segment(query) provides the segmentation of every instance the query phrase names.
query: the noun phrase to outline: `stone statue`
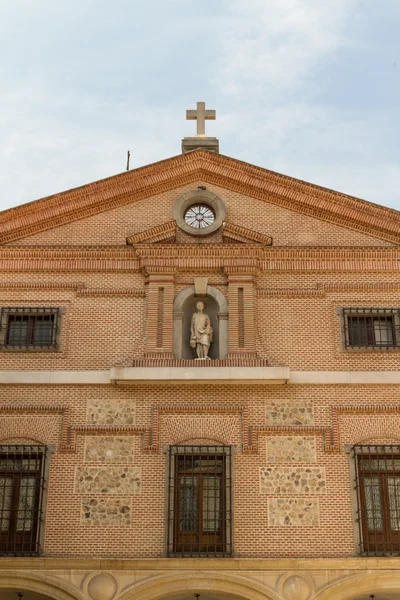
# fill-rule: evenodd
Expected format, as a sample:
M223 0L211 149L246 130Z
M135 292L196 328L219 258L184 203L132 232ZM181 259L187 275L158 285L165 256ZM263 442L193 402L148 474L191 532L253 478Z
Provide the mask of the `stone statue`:
M211 359L208 355L209 349L213 339L213 328L212 330L210 319L208 315L203 313L204 305L201 301L196 304L197 312L192 314L190 333L190 346L196 350L197 359Z

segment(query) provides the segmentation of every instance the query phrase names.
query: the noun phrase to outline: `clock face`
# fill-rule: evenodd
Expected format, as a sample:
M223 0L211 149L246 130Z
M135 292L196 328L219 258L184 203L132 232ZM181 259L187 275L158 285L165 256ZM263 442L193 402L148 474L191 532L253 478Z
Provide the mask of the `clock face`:
M207 227L211 225L215 220L215 215L211 208L204 204L192 205L194 206L189 207L185 213L184 217L186 224L194 228L198 229L202 229Z

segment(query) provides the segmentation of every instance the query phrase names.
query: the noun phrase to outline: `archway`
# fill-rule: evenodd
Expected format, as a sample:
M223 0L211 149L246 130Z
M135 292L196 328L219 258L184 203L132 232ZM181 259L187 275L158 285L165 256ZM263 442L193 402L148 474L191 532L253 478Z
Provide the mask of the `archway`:
M30 573L26 573L19 571L10 571L6 571L0 572L0 596L1 600L19 600L17 595L20 591L23 595L22 600L85 600L82 593L74 588L69 584L58 579L47 575Z
M121 594L118 600L187 600L194 597L194 594L200 594L199 600L281 600L276 593L260 583L244 576L237 575L230 572L220 573L212 573L199 571L158 576L132 586Z
M400 575L398 571L394 570L389 572L364 573L356 576L346 578L334 584L329 585L315 596L315 600L370 600L370 595L374 594L377 600L398 600L400 597Z
M195 355L189 344L190 332L190 320L197 301L201 301L205 304L204 312L210 316L211 324L214 330L214 340L211 346L209 356L213 359L224 359L228 353L228 304L224 295L218 290L211 286L207 286L207 293L203 296L196 296L194 286L183 289L175 298L174 307L173 351L176 359L194 359Z

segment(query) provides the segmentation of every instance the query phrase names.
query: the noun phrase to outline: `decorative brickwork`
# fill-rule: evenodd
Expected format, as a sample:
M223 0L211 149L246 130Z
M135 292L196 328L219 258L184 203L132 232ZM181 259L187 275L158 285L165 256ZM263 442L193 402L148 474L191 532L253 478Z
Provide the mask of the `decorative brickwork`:
M271 527L319 527L319 503L318 499L286 498L270 498L268 501L268 525Z
M320 495L326 493L325 469L320 467L262 467L260 470L260 492L269 496L282 495Z
M98 214L189 183L198 181L200 173L212 184L233 190L242 194L262 200L304 214L361 231L398 243L400 230L400 219L396 211L364 202L358 199L240 162L230 158L201 150L196 151L85 186L6 211L1 216L1 241L5 243L83 218Z
M96 527L103 527L112 526L116 527L123 526L131 526L131 500L127 497L123 498L101 498L83 499L81 505L81 523L83 526Z
M176 597L199 590L202 595L289 599L353 597L383 589L393 596L399 591L382 585L382 577L398 577L400 558L360 558L354 518L354 477L349 466L349 449L355 444L400 443L399 362L396 352L345 352L340 335L340 310L344 307L399 308L400 218L397 212L202 151L197 151L0 214L0 306L65 307L61 322L61 352L1 352L0 436L3 443L38 443L50 446L46 483L44 559L6 558L0 566L0 589L33 591L50 598L58 596L54 590L35 587L49 564L50 581L64 581L61 595L69 598ZM176 465L168 460L170 444L210 447L231 446L233 502L220 495L233 523L234 557L195 560L185 556L166 560L166 513L173 508L167 482ZM215 325L224 329L229 352L212 361L181 360L174 343L173 321L181 318L181 339L187 339L187 315L183 317L185 301L211 293L221 307ZM227 219L218 231L201 239L181 231L171 219L177 198L202 185L226 205ZM184 472L181 481L185 503L190 503L190 496L217 503L206 477L195 495ZM267 367L284 367L287 377L262 381L256 378ZM36 570L36 583L23 587L24 568ZM2 570L8 577L18 562L17 582L2 583ZM338 588L339 579L352 586L361 573L357 588ZM127 378L117 377L117 366L126 366ZM174 315L174 303L191 288ZM381 569L380 581L368 578ZM174 380L176 366L184 379ZM191 527L190 514L182 527Z
M94 467L87 466L76 468L75 492L79 494L140 494L141 474L139 467L120 467L114 466Z

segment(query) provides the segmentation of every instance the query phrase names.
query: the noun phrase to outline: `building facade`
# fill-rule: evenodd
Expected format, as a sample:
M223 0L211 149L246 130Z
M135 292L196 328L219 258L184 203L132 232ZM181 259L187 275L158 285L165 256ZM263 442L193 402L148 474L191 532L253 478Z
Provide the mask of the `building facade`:
M201 600L365 600L372 594L379 600L400 598L400 248L400 213L220 155L214 139L202 135L185 141L181 155L0 213L0 597L9 600L21 591L24 600L182 600L199 593Z

